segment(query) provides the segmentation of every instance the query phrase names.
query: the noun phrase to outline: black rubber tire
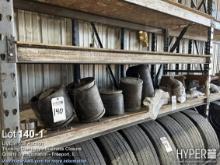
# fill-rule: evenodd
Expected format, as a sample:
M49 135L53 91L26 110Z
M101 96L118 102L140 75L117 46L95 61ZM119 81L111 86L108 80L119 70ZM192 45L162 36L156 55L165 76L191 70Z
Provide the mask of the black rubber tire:
M179 125L177 121L176 121L172 118L170 116L166 116L158 119L157 120L164 128L168 133L172 139L177 149L180 151L182 150L193 149L193 145L190 139L190 138L183 128ZM180 158L181 162L188 163L193 160L195 155L190 158L188 156L185 158Z
M216 149L218 152L219 148L219 142L216 134L215 131L209 122L202 116L198 113L192 110L185 110L187 111L183 111L182 113L190 118L193 123L195 124L199 131L203 139L205 146L206 149Z
M155 121L151 121L144 123L140 124L141 127L148 136L150 139L155 148L156 151L161 165L180 165L179 160L176 155L176 148L169 135L168 134L160 124ZM172 151L167 152L167 150L164 144L162 143L161 138L166 138L169 144L172 149Z
M210 105L208 117L208 119L214 129L215 130L219 140L220 138L220 110L219 112L220 106L220 101L214 101L216 102L212 102Z
M131 149L130 147L120 133L116 132L115 132L97 138L95 139L97 144L103 155L105 159L107 165L136 165L138 164L134 154Z
M176 113L175 113L171 115L170 116L180 124L182 128L183 128L190 138L193 145L193 148L196 149L204 149L205 147L202 137L200 133L197 128L191 120L183 114L179 112L178 112Z
M69 147L72 148L79 149L81 150L78 150L71 152L72 157L68 157L64 158L67 159L79 161L81 160L85 162L69 163L64 163L65 165L80 164L98 165L106 165L105 161L98 147L94 141L93 140L89 140L81 143L75 144Z
M120 132L122 135L126 140L130 146L132 150L135 155L139 165L147 165L151 164L155 165L159 165L159 159L153 145L148 137L144 132L139 126L133 126L128 128L127 128L120 131Z

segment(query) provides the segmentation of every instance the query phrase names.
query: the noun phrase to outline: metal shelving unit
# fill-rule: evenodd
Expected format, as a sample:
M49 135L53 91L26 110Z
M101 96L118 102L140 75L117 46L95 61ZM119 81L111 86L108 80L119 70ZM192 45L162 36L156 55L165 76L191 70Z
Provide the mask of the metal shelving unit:
M183 63L188 64L204 64L205 74L207 77L206 85L207 87L206 96L186 101L184 104L177 104L174 110L170 104L161 108L160 116L204 104L215 100L220 99L219 94L209 95L209 84L210 80L209 71L209 65L212 53L211 44L213 37L214 28L212 27L213 17L209 15L193 9L188 8L178 4L164 1L141 0L137 1L132 0L116 1L104 1L98 0L94 2L87 2L85 6L83 1L61 0L38 0L34 1L18 0L0 0L0 54L1 62L0 66L1 76L1 128L8 132L14 130L18 131L20 128L20 118L25 118L25 111L20 113L17 74L17 65L27 63L69 63L78 64L82 63L97 64L139 64L143 63L160 64L174 63L175 64ZM190 25L186 35L192 38L199 38L207 41L206 52L207 55L199 55L163 52L129 51L124 50L85 48L73 46L50 45L31 43L24 43L14 40L14 19L13 10L14 8L34 11L48 14L52 14L71 18L87 20L93 22L108 24L119 27L125 27L137 30L144 30L156 33L163 33L163 29L168 29L180 32L185 26ZM149 114L144 110L136 113L126 113L125 115L109 118L104 118L99 122L87 124L77 124L64 130L47 134L43 139L37 138L22 141L25 143L34 142L45 142L46 147L61 146L79 142L87 139L95 137L123 128L145 121L150 120ZM21 139L17 138L16 142L21 142ZM56 140L61 138L62 141ZM17 151L20 152L18 147Z
M43 137L45 138L39 138L37 137L33 139L28 139L23 141L25 145L29 143L35 142L41 144L46 144L40 148L38 146L38 150L60 146L67 146L74 143L82 142L82 141L97 137L108 133L119 130L130 126L151 120L149 113L146 112L148 111L143 109L142 111L133 113L127 113L123 115L114 117L103 118L98 122L90 123L86 124L78 123L74 123L73 125L66 129L57 132L53 132ZM205 104L206 102L206 96L195 99L193 99L186 101L187 102L181 104L177 104L175 108L172 107L172 105L166 105L161 108L161 113L160 111L159 117L186 109L194 107ZM24 114L21 114L21 118L25 118L25 116L30 116L31 114L30 109L28 113L28 111L24 112ZM62 141L56 140L58 139L62 139ZM29 151L28 153L32 152L33 151Z
M0 76L1 80L0 87L1 94L0 101L1 110L0 115L1 119L0 126L1 130L5 130L7 132L15 130L18 131L20 128L20 121L18 88L17 69L17 65L14 60L15 60L16 56L15 52L16 50L13 43L11 42L15 34L14 28L13 23L14 25L13 10L13 1L0 1L0 54L1 58L0 69ZM16 146L20 143L20 139L17 137L10 139L1 139L1 142L4 141L13 144L15 148L14 152L20 152ZM10 159L11 157L5 155L4 159ZM0 145L1 148L0 153L2 157L2 143ZM9 63L9 59L15 62Z

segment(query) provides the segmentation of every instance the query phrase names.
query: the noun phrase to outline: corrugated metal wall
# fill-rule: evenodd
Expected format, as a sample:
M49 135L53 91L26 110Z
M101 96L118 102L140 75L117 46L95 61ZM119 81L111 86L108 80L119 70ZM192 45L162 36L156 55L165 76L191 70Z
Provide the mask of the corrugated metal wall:
M200 55L205 54L205 42L203 41L197 41L197 43L198 51ZM192 52L193 54L197 54L196 46L193 40L192 48ZM200 70L200 64L193 64L192 67L193 70ZM202 69L204 69L204 68L202 64ZM199 74L198 72L197 74Z
M211 69L211 74L214 75L215 75L215 74L220 72L220 42L215 41L213 44L213 50L214 48L213 52L214 51L212 60Z
M218 0L213 0L212 3L213 1L212 7L213 7L212 11L212 15L218 20L220 20L220 1Z
M84 64L80 66L81 72L81 78L90 76L95 77L97 83L99 88L111 88L111 81L109 73L107 69L106 70L107 65L86 65ZM96 26L99 36L104 48L119 49L120 49L120 29L100 24L96 24ZM96 36L95 36L91 26L90 23L83 21L79 21L79 46L86 47L90 47L91 44L95 47L99 48L99 47ZM118 76L117 69L117 65L111 65L112 70L117 79Z
M72 45L72 36L71 32L72 27L70 19L60 18L52 16L19 10L20 11L16 11L17 31L17 39L20 41L42 43L49 44L53 44ZM65 64L60 65L58 64L21 64L18 66L19 80L20 84L19 84L20 104L27 104L30 98L42 90L52 86L56 86L62 84L66 84L73 80L73 65Z
M64 18L20 10L16 11L16 19L17 39L20 41L41 43L50 44L72 45L72 23L71 19ZM19 64L18 68L19 76L19 87L20 101L21 105L28 103L31 97L43 90L50 87L68 83L74 80L73 64ZM105 65L93 65L84 64L80 65L81 73L81 77L86 77L91 76L95 77L97 83L99 88L113 88L112 81ZM120 49L120 28L118 28L101 24L95 24L104 47L105 48ZM92 30L90 23L80 20L78 21L79 29L79 46L86 47L91 47L92 44L95 47L99 47L97 40ZM125 29L124 38L124 48L127 50L150 50L151 46L151 33L149 33L149 47L142 47L138 40L137 31ZM163 51L163 36L158 34L156 35L157 47L157 51ZM188 53L188 39L182 39L180 46L180 52L184 53ZM119 79L118 65L110 65L116 78ZM199 46L201 52L204 52L204 44L202 41ZM180 69L186 68L186 64L180 65ZM175 65L170 64L169 69L175 68ZM156 69L157 71L160 65L156 65ZM193 48L194 54L195 52L195 48ZM125 65L126 69L129 65ZM175 39L171 42L175 42Z
M20 10L15 12L16 18L17 39L20 41L42 43L49 44L53 44L72 45L72 23L70 19L63 18L41 14ZM21 105L28 103L31 97L35 95L44 89L62 84L66 84L73 81L74 76L73 69L73 64L19 64L18 68L19 78L19 87L20 101ZM88 65L84 64L80 66L81 72L81 77L94 76L99 88L112 88L111 81L108 71L106 69L106 65ZM105 48L120 49L120 29L100 24L96 24L97 29L104 47ZM84 21L79 21L79 46L86 47L90 47L91 43L95 47L99 47L99 46L89 23ZM115 65L111 65L112 70L116 77L118 77L117 66Z
M179 53L183 53L188 54L189 43L189 39L185 39L185 38L180 41L179 49ZM200 55L205 54L205 42L203 41L197 41L197 43L198 51ZM191 64L191 70L200 70L200 65L198 64ZM192 54L198 54L196 48L196 46L193 40L192 43ZM179 65L179 69L182 70L186 70L187 68L187 64L177 64ZM175 70L176 66L176 64L169 64L168 67L168 69L173 70ZM171 43L169 47L170 50L176 40L176 37L173 37L171 41ZM169 73L169 75L173 75L176 73ZM192 73L195 74L201 74L199 73ZM180 74L182 74L181 72ZM203 69L203 66L202 67Z

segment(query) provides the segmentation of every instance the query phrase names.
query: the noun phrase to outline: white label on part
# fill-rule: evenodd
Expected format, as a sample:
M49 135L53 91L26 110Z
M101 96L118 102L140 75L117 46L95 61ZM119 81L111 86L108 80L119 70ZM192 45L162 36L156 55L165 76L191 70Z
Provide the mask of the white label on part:
M176 106L177 102L176 96L172 96L171 99L172 106L172 110L176 110Z
M168 153L172 151L172 148L169 142L166 137L161 137L160 139L165 148Z
M61 121L66 120L66 115L65 106L64 97L55 97L57 98L52 98L51 101L52 109L53 113L53 117L54 123Z

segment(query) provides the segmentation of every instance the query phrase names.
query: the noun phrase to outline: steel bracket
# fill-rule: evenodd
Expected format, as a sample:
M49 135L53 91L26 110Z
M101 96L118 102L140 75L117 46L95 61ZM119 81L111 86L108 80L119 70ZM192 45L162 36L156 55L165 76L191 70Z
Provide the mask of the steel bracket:
M7 51L7 61L10 62L14 62L12 63L16 62L16 46L15 42L16 44L15 39L13 36L9 36L11 37L6 37L6 41Z

